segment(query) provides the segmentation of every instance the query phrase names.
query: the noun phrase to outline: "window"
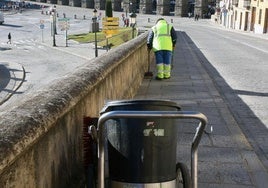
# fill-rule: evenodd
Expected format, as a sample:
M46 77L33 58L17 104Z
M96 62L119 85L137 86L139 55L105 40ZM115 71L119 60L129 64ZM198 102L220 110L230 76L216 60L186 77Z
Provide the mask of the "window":
M261 24L262 13L262 9L260 9L259 14L259 19L258 24Z

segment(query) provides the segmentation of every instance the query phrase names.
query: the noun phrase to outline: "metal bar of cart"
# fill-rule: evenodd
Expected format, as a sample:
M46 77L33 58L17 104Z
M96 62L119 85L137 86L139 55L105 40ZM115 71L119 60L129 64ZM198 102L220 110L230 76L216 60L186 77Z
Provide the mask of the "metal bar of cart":
M207 123L207 119L205 115L199 112L191 111L111 111L101 115L98 122L98 130L99 134L98 139L98 155L99 159L98 164L98 188L105 188L104 165L104 148L103 129L103 125L106 121L110 119L123 118L162 118L185 119L196 119L200 121L200 122L196 130L196 132L192 142L191 151L191 177L193 182L192 187L197 188L197 166L198 156L197 154L198 150L198 146Z

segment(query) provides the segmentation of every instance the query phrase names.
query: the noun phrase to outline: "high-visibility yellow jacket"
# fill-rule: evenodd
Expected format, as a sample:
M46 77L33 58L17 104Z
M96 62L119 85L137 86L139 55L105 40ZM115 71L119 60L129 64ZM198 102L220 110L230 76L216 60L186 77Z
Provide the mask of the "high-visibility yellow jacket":
M172 26L168 24L165 20L159 20L156 25L152 27L152 30L154 34L153 43L153 45L152 46L154 51L165 50L173 51L173 45L171 35L171 30Z

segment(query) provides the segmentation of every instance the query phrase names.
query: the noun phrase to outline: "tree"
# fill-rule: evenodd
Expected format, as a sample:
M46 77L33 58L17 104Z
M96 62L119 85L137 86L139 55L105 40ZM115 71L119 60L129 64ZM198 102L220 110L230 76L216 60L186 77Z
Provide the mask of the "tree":
M113 17L112 2L111 0L106 0L106 5L105 9L106 17Z

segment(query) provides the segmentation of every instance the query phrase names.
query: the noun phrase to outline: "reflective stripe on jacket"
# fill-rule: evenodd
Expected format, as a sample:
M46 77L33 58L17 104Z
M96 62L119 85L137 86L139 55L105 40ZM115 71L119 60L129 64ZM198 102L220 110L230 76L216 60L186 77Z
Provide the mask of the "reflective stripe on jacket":
M163 50L167 50L172 51L173 49L173 47L171 35L171 30L172 26L168 24L165 20L160 20L156 25L152 27L152 30L154 34L153 45L153 50L156 51Z

